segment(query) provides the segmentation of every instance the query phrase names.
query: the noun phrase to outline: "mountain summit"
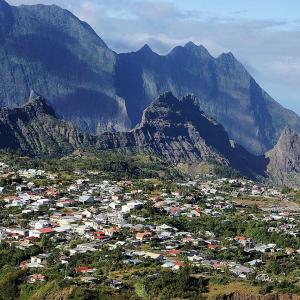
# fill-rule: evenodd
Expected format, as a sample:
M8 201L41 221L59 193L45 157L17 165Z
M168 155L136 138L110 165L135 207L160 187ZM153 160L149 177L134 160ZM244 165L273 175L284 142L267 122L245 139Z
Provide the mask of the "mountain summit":
M128 114L133 124L139 123L144 109L160 94L168 90L172 91L175 96L180 98L189 93L195 94L199 100L200 107L212 116L225 127L230 137L253 153L260 154L272 148L279 136L281 131L285 126L293 128L296 132L300 132L300 118L294 113L285 109L271 98L256 82L232 53L225 53L216 58L212 57L204 46L198 46L189 41L184 47L180 46L174 48L169 54L162 56L155 53L144 55L141 51L136 52L120 54L117 61L117 91L120 96L125 99Z
M81 133L72 124L59 120L51 106L47 104L46 100L42 97L31 93L29 101L21 107L12 109L4 108L0 109L0 149L10 149L16 151L20 151L26 154L42 156L47 155L53 156L62 155L73 151L79 149L93 145L93 138Z
M254 156L241 147L230 141L228 136L223 126L207 115L200 109L198 99L192 95L188 95L178 100L171 92L167 92L158 97L144 112L141 123L137 128L129 132L113 133L105 133L100 138L100 147L103 149L111 149L134 152L140 151L157 155L175 163L185 162L194 163L203 161L208 162L214 162L232 167L238 170L243 174L251 177L264 174L264 159Z

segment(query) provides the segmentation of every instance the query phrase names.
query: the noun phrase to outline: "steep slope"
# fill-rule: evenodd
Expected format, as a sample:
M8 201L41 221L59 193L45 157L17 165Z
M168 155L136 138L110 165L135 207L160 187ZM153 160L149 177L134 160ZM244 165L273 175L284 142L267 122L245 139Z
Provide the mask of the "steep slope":
M265 161L264 157L257 157L251 154L241 147L230 141L226 132L222 126L213 119L207 116L199 107L198 101L191 95L184 97L180 100L174 97L172 93L169 92L162 95L147 108L143 115L141 124L136 128L129 132L113 133L105 133L99 139L99 146L103 149L114 149L133 152L138 151L153 153L175 163L184 162L193 163L202 161L215 162L235 168L245 175L252 177L259 175L264 175Z
M266 153L266 156L269 160L267 171L271 181L280 185L285 185L295 187L299 186L300 182L300 136L292 130L286 127L282 132L280 137L277 143L273 149Z
M29 100L23 107L10 109L6 108L0 109L0 149L7 149L18 150L26 154L42 156L55 156L68 154L78 149L94 148L100 150L113 150L132 153L139 151L156 155L176 164L182 162L188 163L213 162L231 167L250 177L264 176L266 164L264 157L256 157L229 139L227 134L223 127L213 119L200 110L198 102L194 96L188 95L180 100L174 97L171 92L164 93L145 110L141 124L136 128L128 132L105 133L97 137L82 133L70 123L58 119L54 111L41 96L32 91Z
M223 54L216 58L212 57L203 46L197 46L191 42L182 47L176 47L167 56L161 56L152 51L147 44L140 51L124 54L119 54L117 62L117 94L126 99L127 111L134 125L139 123L143 110L160 94L168 90L172 91L176 97L181 97L189 93L195 94L200 100L200 107L224 126L230 137L234 139L251 152L261 154L273 147L277 140L282 129L287 126L292 128L300 133L300 118L294 113L285 109L271 98L255 81L246 70L235 58L231 53Z
M67 120L71 120L79 127L94 133L115 129L122 130L130 127L131 123L128 118L124 100L116 95L114 80L116 54L110 50L88 24L82 22L69 12L56 6L35 5L14 7L8 5L5 1L0 0L0 106L15 107L25 103L20 101L26 98L32 88L44 96L53 106L56 112Z
M211 115L224 126L230 137L253 153L262 153L274 146L283 128L287 126L300 133L300 119L296 114L283 108L261 89L255 81L231 53L223 54L217 58L212 57L205 48L189 43L183 47L176 47L167 56L161 56L153 52L147 45L137 52L118 55L109 49L89 25L81 21L69 12L56 6L39 5L14 7L7 4L4 0L0 0L0 106L15 107L23 104L31 88L45 96L59 116L74 123L77 127L93 134L98 134L108 130L115 131L128 130L140 122L144 109L163 92L171 90L177 98L193 92L200 100L201 108Z
M93 137L80 133L72 124L59 120L56 116L53 110L46 102L43 98L31 92L29 100L25 105L19 108L15 108L11 109L5 108L0 109L0 149L6 149L17 150L30 155L58 155L68 153L91 145L95 143Z

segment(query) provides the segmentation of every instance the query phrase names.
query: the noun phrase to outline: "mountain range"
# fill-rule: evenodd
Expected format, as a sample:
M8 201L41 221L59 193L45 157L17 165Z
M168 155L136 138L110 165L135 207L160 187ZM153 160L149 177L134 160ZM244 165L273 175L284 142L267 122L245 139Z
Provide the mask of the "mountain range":
M194 93L201 108L221 124L228 133L229 137L253 154L262 154L273 148L285 126L296 132L300 132L300 118L294 113L284 108L269 96L257 83L232 53L223 54L216 58L212 57L204 47L190 43L175 48L168 54L163 56L155 53L147 44L137 52L118 54L111 50L87 23L81 21L68 11L55 6L39 5L13 7L0 0L0 106L14 108L23 105L31 89L35 90L46 98L53 108L56 116L72 123L81 130L89 134L85 136L98 135L107 131L128 131L140 123L143 117L143 112L160 94L171 90L175 97L181 98L187 94Z
M107 132L97 136L85 133L78 129L70 122L58 118L54 110L46 100L35 92L31 91L29 99L23 106L16 108L0 108L0 149L7 149L20 152L28 155L52 157L63 156L71 154L77 150L94 150L115 151L132 154L139 153L158 156L176 165L183 163L192 166L204 162L225 166L237 170L241 175L258 180L267 180L278 185L297 186L300 182L300 136L287 127L283 130L275 146L264 155L254 155L231 139L222 125L213 118L201 110L198 99L192 95L187 95L178 100L171 92L164 93L151 103L149 107L144 110L141 122L133 129L126 132Z
M255 156L229 138L223 126L202 111L199 106L199 102L193 95L188 95L178 100L170 91L161 95L144 111L141 123L133 129L127 132L109 132L96 136L83 133L71 123L58 119L54 111L44 98L31 91L30 97L26 104L19 108L0 108L0 149L16 150L29 155L40 156L62 156L70 154L77 150L85 150L89 149L121 151L133 154L138 152L158 156L175 164L183 163L190 164L198 164L202 162L215 163L235 169L242 175L256 179L270 177L275 182L281 184L287 173L291 171L299 172L300 168L299 150L300 146L300 138L290 130L284 130L275 148L270 151L266 156ZM287 149L290 143L296 146ZM293 161L293 166L289 166L289 161Z

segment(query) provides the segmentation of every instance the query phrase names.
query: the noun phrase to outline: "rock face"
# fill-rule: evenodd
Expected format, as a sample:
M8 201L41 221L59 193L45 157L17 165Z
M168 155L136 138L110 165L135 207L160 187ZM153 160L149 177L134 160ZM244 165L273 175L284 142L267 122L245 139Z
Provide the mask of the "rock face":
M0 110L0 149L6 149L19 150L24 153L39 156L48 155L57 156L67 154L79 149L94 148L100 150L113 150L134 153L138 151L159 156L176 164L182 162L189 163L212 162L231 167L239 171L244 175L254 178L264 176L265 166L265 157L258 157L251 154L242 147L231 141L223 127L213 119L205 114L199 107L199 103L194 96L189 95L179 100L170 92L163 94L148 107L144 112L141 124L134 129L128 132L105 133L98 137L82 133L71 124L57 118L54 111L41 96L32 91L29 100L23 107L10 109L4 108Z
M133 152L140 151L149 153L153 153L175 163L184 162L192 163L204 161L209 162L215 162L232 167L238 170L243 174L252 177L264 174L265 162L264 157L257 157L251 154L241 147L230 141L224 127L200 110L198 101L195 97L191 95L184 97L180 100L174 97L172 93L169 92L162 95L156 100L144 111L141 124L136 128L129 132L113 133L106 133L101 136L99 140L99 144L102 149L114 149Z
M53 109L49 106L43 98L32 92L29 100L25 105L20 108L9 109L7 108L0 109L0 149L6 149L17 150L30 155L57 155L66 153L92 145L94 143L93 138L81 133L71 124L57 119Z
M295 186L299 185L300 181L300 136L292 130L286 127L282 132L280 137L277 143L273 149L267 152L266 156L269 160L268 169L269 176L272 181L280 185Z
M299 133L300 127L300 118L294 113L285 109L272 99L255 81L231 53L223 54L216 58L212 57L203 46L197 46L191 42L182 47L176 47L167 56L161 56L153 52L147 44L140 51L124 54L119 54L117 62L117 91L119 95L126 99L128 113L133 123L137 124L144 109L160 94L170 89L176 97L181 97L189 93L195 94L200 100L201 108L224 126L230 137L251 152L260 154L272 148L279 136L282 129L286 126L290 127Z
M261 89L255 81L231 53L223 54L217 58L212 57L204 47L189 43L183 47L176 47L167 56L161 56L155 53L146 45L139 51L126 54L117 54L110 50L89 25L81 21L69 12L56 6L37 5L13 7L0 0L0 106L17 107L23 104L31 89L35 90L49 101L58 115L66 120L71 121L79 128L96 135L105 131L123 131L132 128L140 122L144 109L163 92L171 90L175 96L180 98L189 93L195 94L200 100L201 108L212 116L224 126L230 137L253 153L262 153L272 148L284 127L289 127L300 133L300 119L296 114L283 108Z
M131 123L127 115L124 99L117 96L115 89L115 70L116 54L110 50L88 24L82 22L69 12L56 6L35 5L14 7L8 5L5 1L0 0L0 106L15 107L23 104L31 89L35 90L46 98L52 105L57 113L65 119L71 121L81 128L97 134L107 130L122 130L130 127Z

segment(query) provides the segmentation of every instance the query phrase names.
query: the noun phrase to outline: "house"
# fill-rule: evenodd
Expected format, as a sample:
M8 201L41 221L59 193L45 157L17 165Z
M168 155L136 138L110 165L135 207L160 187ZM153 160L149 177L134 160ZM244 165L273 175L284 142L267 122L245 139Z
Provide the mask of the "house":
M32 256L30 259L30 261L26 261L22 262L20 266L22 269L27 268L44 268L47 262L47 258L51 255L49 254L38 254L40 255Z
M232 272L232 273L241 278L246 278L248 274L252 272L252 270L251 269L241 265L239 265L238 264L228 269Z
M112 280L112 281L110 285L112 288L119 289L122 287L122 282L119 280L116 279Z
M141 232L137 232L136 237L137 240L142 241L149 239L151 236L152 238L152 232L148 231L145 231Z
M181 254L183 252L181 250L177 249L169 249L171 250L167 250L166 253L169 255L173 256L177 256Z
M121 231L119 227L112 227L104 229L104 231L106 235L112 237L120 233L120 231Z
M140 209L145 205L141 202L136 200L135 201L131 201L127 202L127 204L122 206L121 211L127 213L125 212L129 212L134 209Z
M85 283L91 284L92 283L96 283L100 280L98 278L90 276L83 276L85 277L81 277L80 280L81 281Z
M262 273L264 274L259 274L256 276L256 280L266 282L272 282L272 279L268 276L270 275L266 274Z
M60 194L58 189L54 188L51 188L47 190L46 193L48 196L56 197L60 196L58 195Z
M161 266L164 268L173 268L174 267L176 263L174 261L168 260Z
M169 212L170 215L174 217L178 217L180 216L182 212L180 208L178 207L172 207Z
M87 204L95 202L94 201L94 197L90 195L83 195L79 197L79 202L84 203L82 204Z
M54 232L54 229L50 227L47 227L43 228L37 230L42 234L49 234Z
M215 244L209 244L208 243L207 248L211 250L215 250L219 248L219 246Z
M6 233L10 236L16 239L18 239L24 237L28 235L28 230L21 228L6 228Z
M240 236L235 236L234 239L236 242L244 246L245 246L250 243L245 236L238 235Z
M173 267L174 270L177 270L185 266L185 262L181 261L176 261L174 266Z
M105 232L103 231L95 231L97 232L92 232L91 235L91 239L94 240L105 240L109 239L109 236L106 236Z
M25 185L18 185L17 187L16 185L16 190L17 192L21 192L29 190L29 188Z
M38 281L42 281L41 282L45 281L47 277L45 275L41 274L33 274L29 276L28 276L26 281L29 283L34 283Z
M75 270L76 273L84 273L84 274L88 273L92 273L96 271L98 269L94 268L85 266L79 266L81 267L76 267Z
M35 229L36 230L29 230L29 237L31 237L40 238L41 234L41 232L40 231Z

